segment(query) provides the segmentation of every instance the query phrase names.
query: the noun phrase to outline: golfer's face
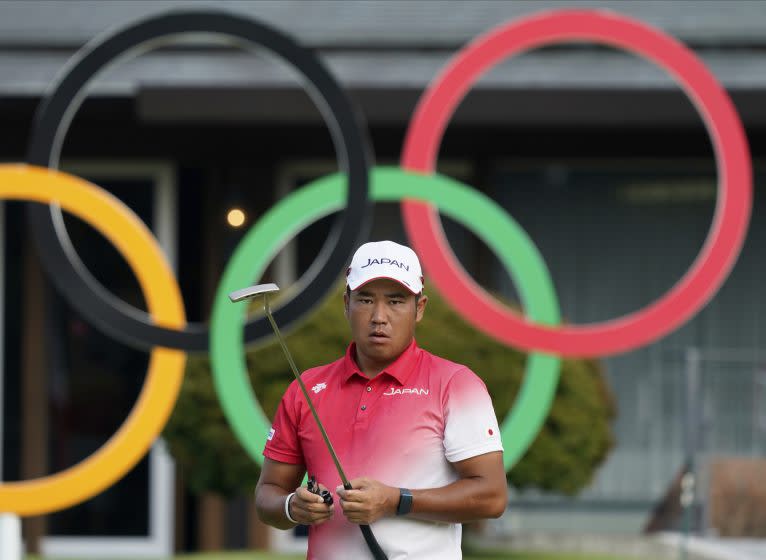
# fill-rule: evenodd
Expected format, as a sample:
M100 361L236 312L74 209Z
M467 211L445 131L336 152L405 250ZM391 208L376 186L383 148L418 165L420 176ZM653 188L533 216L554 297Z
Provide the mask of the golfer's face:
M360 360L371 362L378 365L386 365L394 361L407 347L413 339L416 323L422 318L427 298L423 296L416 302L416 296L394 280L380 279L369 282L346 296L346 311ZM361 362L360 366L365 367Z

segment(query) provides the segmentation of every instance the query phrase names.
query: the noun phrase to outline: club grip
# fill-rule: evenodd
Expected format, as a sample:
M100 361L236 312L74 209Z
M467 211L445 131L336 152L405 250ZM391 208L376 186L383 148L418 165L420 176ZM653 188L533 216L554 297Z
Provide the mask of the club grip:
M362 533L367 545L371 552L375 560L388 560L387 556L378 543L369 525L360 525L360 529ZM344 488L348 490L352 489L351 483L345 483Z
M369 525L359 525L364 538L375 560L389 560L377 541Z

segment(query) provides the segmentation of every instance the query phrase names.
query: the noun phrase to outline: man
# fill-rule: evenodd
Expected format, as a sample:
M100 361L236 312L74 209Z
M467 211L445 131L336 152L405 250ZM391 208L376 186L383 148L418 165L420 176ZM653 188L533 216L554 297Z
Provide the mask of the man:
M417 347L414 337L416 324L422 319L427 303L419 260L411 249L389 241L363 244L355 253L348 271L344 305L353 340L344 357L330 364L307 370L301 377L354 490L343 490L332 460L296 382L292 383L281 401L264 452L266 458L256 490L256 506L262 521L285 530L300 524L310 525L308 558L324 560L372 558L357 524L369 524L389 560L414 559L448 560L461 558L461 523L502 515L507 505L507 489L499 430L489 395L483 382L468 368L433 355ZM306 471L325 487L335 489L335 504L329 505L300 485Z

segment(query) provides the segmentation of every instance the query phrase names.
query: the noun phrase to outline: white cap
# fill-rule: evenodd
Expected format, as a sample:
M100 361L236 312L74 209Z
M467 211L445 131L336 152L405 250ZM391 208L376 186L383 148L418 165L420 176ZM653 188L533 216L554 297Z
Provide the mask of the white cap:
M375 279L387 278L398 282L416 295L423 291L423 278L420 263L414 251L408 247L389 241L367 242L358 248L353 257L347 272L346 284L352 290L356 290L361 286Z

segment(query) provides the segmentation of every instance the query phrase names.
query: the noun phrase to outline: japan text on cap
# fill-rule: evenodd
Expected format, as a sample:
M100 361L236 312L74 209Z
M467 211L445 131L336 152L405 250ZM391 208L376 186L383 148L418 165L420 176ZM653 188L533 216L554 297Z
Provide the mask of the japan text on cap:
M417 256L413 250L408 247L390 241L368 242L360 247L355 253L348 269L346 283L351 290L355 290L366 283L376 279L386 278L398 282L415 294L419 294L423 288L423 280L421 267Z

